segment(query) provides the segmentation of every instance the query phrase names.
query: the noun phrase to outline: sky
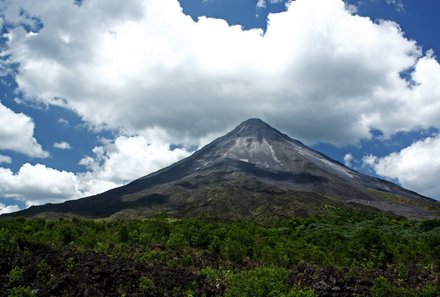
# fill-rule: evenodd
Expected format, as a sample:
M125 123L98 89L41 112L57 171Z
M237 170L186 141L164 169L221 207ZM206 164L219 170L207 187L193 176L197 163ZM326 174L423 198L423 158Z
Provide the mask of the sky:
M99 193L124 184L180 160L248 118L258 117L292 137L360 172L390 180L421 194L440 200L440 64L436 55L440 52L439 24L440 2L429 0L157 0L41 0L1 0L0 8L0 214L39 204L60 202Z

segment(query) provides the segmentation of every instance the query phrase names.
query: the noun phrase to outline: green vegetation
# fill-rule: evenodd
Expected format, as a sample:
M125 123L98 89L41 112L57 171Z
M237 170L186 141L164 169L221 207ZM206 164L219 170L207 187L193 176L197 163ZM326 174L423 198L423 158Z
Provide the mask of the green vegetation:
M323 215L307 218L289 219L263 223L254 221L228 222L215 220L154 218L142 220L108 220L64 219L57 220L27 219L0 220L0 296L85 296L112 296L117 292L118 296L142 295L147 296L294 296L349 295L370 296L437 296L440 292L437 281L440 277L440 220L412 221L366 211L359 211L327 207Z
M20 286L20 287L13 288L8 296L9 297L34 297L36 296L32 289L28 287L24 287Z
M294 288L289 289L286 284L287 282L288 272L286 269L277 267L262 267L251 270L246 270L232 276L229 282L224 297L236 297L234 296L250 297L311 297L315 296L313 290L305 290Z
M417 206L424 210L432 212L435 215L439 216L440 214L440 207L438 204L434 204L427 201L420 200L416 200L393 193L377 190L371 190L371 192L382 199L393 203L397 203L403 205L410 205Z
M16 266L10 271L9 276L9 280L11 283L15 283L19 282L23 280L23 273L21 269L18 267Z
M153 281L148 277L144 276L142 276L139 280L139 287L142 291L146 291L152 288L154 285Z

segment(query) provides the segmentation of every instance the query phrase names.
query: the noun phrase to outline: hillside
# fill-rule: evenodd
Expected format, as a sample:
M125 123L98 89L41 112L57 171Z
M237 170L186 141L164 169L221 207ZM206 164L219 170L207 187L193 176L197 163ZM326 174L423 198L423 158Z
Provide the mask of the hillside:
M50 216L76 215L91 217L125 216L129 213L136 217L152 216L160 212L173 217L204 217L230 219L289 217L313 215L322 211L322 205L328 204L340 207L348 207L352 204L362 205L409 218L434 218L440 214L440 204L436 201L413 192L387 181L361 174L285 135L259 119L249 119L227 134L215 140L188 157L168 167L134 181L124 186L93 196L58 204L37 205L9 216Z

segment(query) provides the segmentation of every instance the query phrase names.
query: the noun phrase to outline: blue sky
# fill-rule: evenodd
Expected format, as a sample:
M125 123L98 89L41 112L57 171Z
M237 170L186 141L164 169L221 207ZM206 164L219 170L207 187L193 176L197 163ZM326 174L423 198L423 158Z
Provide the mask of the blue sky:
M0 127L0 213L7 212L32 205L77 198L101 192L157 170L187 156L194 150L226 132L249 117L259 117L286 133L356 170L388 179L430 197L440 199L440 187L437 181L440 171L440 66L436 55L440 50L440 40L437 32L440 5L437 1L373 0L298 0L287 3L283 0L133 0L123 2L98 0L76 1L46 0L42 1L16 0L1 2Z

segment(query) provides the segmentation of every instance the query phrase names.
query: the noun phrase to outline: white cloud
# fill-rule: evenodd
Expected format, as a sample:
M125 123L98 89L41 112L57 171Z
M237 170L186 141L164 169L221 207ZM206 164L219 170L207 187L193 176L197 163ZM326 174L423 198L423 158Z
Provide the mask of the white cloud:
M2 155L0 153L0 164L4 163L9 164L13 163L12 162L12 159L8 156Z
M362 160L362 165L366 167L373 167L374 165L377 161L377 157L373 155L369 154L370 155L365 155Z
M145 166L145 172L181 157L183 153L166 149L170 140L151 141L142 131L159 127L176 142L196 143L229 128L250 117L260 117L289 134L306 142L320 141L338 144L354 143L364 138L371 138L371 128L383 130L385 137L400 131L407 131L417 128L440 127L440 66L432 52L422 53L416 42L405 38L397 23L384 21L376 23L368 18L359 16L341 0L298 0L290 2L288 11L270 15L267 31L245 30L238 26L229 26L225 21L203 17L196 22L183 14L177 0L128 0L123 3L115 0L84 1L80 8L70 1L50 0L40 1L18 0L3 3L5 17L13 23L31 22L31 27L39 27L19 14L22 8L41 19L45 27L38 33L28 33L18 27L9 33L6 54L10 56L8 63L19 63L16 79L19 89L27 99L61 106L73 110L92 126L112 128L125 133L114 141L96 148L93 156L83 159L82 164L89 166L89 173L75 176L69 196L96 192L124 182L135 175L132 170ZM33 137L33 121L26 116L14 113L0 104L0 111L20 121L22 128L8 134L13 141L0 142L0 148L17 150L32 156L47 156ZM140 148L151 153L138 159L131 154L130 148ZM0 139L8 140L2 122L4 117L0 115ZM371 156L363 160L377 166L382 160ZM3 175L14 177L7 181L17 180L21 174L3 171ZM414 83L407 82L399 75L406 71ZM61 171L57 175L67 177Z
M16 113L5 106L0 101L0 150L12 150L26 155L32 157L38 157L43 158L48 157L48 153L42 149L41 145L36 140L33 135L34 131L34 123L32 119L22 113Z
M63 118L61 118L58 120L58 124L65 127L71 126L70 125L69 121Z
M405 10L405 7L402 0L386 0L386 3L389 5L394 6L397 11L401 12Z
M19 211L20 209L18 205L10 205L6 206L5 204L1 203L0 204L0 215L3 214Z
M133 132L156 126L166 129L173 137L195 141L208 133L230 128L248 117L261 117L293 136L308 142L319 140L339 144L354 143L363 138L371 138L370 128L382 129L386 136L399 131L432 126L439 127L440 106L437 99L440 91L440 67L434 56L423 56L415 41L406 39L397 24L390 22L375 23L368 18L354 15L347 10L342 0L299 0L291 2L286 12L270 15L267 31L264 35L261 30L244 30L238 26L229 26L225 21L201 17L197 23L183 14L177 0L126 0L123 5L118 1L85 1L79 8L69 1L49 0L42 2L22 0L11 2L7 15L18 14L20 3L29 12L42 18L45 27L37 34L29 34L18 28L10 32L8 44L12 62L20 63L16 82L29 100L37 100L66 107L76 112L88 122L97 127L121 128ZM418 84L410 85L398 74L412 68L416 69L411 76Z
M63 141L59 142L54 143L53 147L59 149L65 150L69 150L71 149L71 145L67 142Z
M364 163L372 167L379 175L396 179L405 187L420 193L440 200L440 185L438 181L440 174L440 135L433 137L429 137L423 140L418 141L400 151L381 158L371 155L364 157Z
M262 9L266 8L267 4L266 5L266 0L258 0L256 6L257 9ZM271 4L277 4L282 2L285 0L269 0L267 1Z
M89 172L80 177L83 183L81 190L89 195L104 191L114 187L119 186L149 173L156 171L181 159L189 155L189 152L182 149L178 149L170 150L170 143L164 131L156 129L150 129L143 132L143 135L127 136L119 136L113 141L104 144L93 149L94 157L86 156L79 162L88 168Z
M266 1L264 0L258 0L256 6L257 9L262 9L266 8Z
M345 3L345 9L352 14L356 14L358 11L358 10L357 6L353 5L354 4Z
M26 163L21 167L17 173L13 173L10 169L0 167L0 194L7 197L19 199L25 201L32 201L38 204L38 202L53 202L65 199L77 197L81 195L76 186L77 182L77 178L72 172L60 171L44 166L46 165L39 164L33 165Z
M354 159L353 155L350 153L346 153L348 154L345 154L344 158L344 162L345 166L350 167L351 165L351 163Z
M25 163L16 174L9 169L0 167L0 195L21 200L25 202L27 206L51 202L58 202L93 195L117 187L175 162L189 155L187 151L180 149L171 150L167 135L159 129L151 129L143 131L142 135L128 136L120 136L112 141L106 141L103 145L93 148L94 155L83 158L80 163L89 169L84 173L73 173L49 168L42 164L33 165Z

